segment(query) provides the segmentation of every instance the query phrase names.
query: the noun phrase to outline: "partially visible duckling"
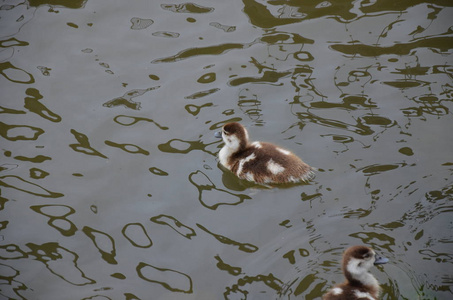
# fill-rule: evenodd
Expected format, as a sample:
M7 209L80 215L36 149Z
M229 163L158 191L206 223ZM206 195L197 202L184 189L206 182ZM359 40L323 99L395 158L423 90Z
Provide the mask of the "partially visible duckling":
M222 128L222 132L217 132L215 137L222 138L225 143L224 147L219 151L219 159L221 164L240 178L262 184L278 184L305 181L311 179L314 175L313 168L308 165L290 151L284 149L269 143L259 142L250 143L248 133L244 126L235 122L226 124Z
M374 300L378 300L379 295L381 290L378 282L374 276L368 271L373 265L384 264L388 262L388 259L383 257L377 257L373 249L365 246L352 246L346 250L343 256L342 269L346 280L344 283L337 285L324 295L322 299L325 300L357 300L361 299Z

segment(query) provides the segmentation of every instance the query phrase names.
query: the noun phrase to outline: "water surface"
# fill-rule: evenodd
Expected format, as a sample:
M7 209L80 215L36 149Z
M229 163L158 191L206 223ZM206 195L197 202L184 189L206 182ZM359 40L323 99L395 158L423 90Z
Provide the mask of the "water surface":
M11 299L317 299L334 284L342 281L340 262L342 252L351 245L366 244L390 259L390 263L372 270L383 288L382 299L450 299L452 295L452 224L453 75L452 1L211 1L189 2L81 0L21 1L10 0L0 4L0 133L1 145L0 296ZM319 170L314 181L301 185L269 189L242 182L219 167L216 155L222 145L213 135L224 123L238 121L248 128L252 139L269 141L291 150Z

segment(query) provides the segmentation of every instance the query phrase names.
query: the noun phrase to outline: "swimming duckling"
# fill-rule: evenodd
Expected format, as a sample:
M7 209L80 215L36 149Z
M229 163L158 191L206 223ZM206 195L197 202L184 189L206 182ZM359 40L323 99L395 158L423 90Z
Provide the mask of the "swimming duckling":
M290 151L284 149L269 143L259 142L254 142L250 143L248 133L244 126L235 122L226 124L222 128L222 132L217 132L215 136L219 138L223 138L225 144L219 153L219 159L221 164L240 178L262 184L276 184L305 181L311 179L314 175L313 168L308 165Z
M377 300L380 293L380 287L378 282L372 274L368 272L373 265L384 264L388 262L388 259L383 257L377 257L375 252L371 248L364 246L354 246L347 249L343 255L342 269L346 280L344 283L337 285L324 295L322 299L325 300L356 300L360 299Z

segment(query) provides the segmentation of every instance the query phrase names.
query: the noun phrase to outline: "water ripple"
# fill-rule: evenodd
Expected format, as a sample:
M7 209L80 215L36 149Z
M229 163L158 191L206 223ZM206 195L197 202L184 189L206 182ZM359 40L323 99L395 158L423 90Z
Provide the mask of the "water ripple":
M69 145L74 151L89 155L103 157L101 158L106 158L108 157L104 155L98 151L91 147L88 137L84 134L76 131L77 130L71 129L71 132L74 136L78 142L78 144L71 144Z
M133 101L132 99L136 97L141 96L149 91L154 90L159 88L161 86L150 87L152 88L142 89L137 89L131 90L125 93L123 96L115 98L104 103L103 106L106 107L113 108L111 107L123 106L127 108L133 109L136 110L140 110L141 106L141 104L142 103Z
M84 272L79 268L77 263L79 256L75 253L61 246L55 242L49 242L41 245L32 243L27 243L27 246L31 249L30 256L36 257L36 260L43 263L49 271L69 283L78 286L82 286L95 283L94 280L86 276Z
M130 144L120 144L107 140L106 139L105 144L112 147L118 148L126 152L134 154L140 154L147 155L151 154L146 150L136 145Z
M82 230L92 241L95 246L98 250L101 255L103 260L110 264L115 265L119 263L115 260L116 254L115 241L111 236L104 232L91 228L92 227L85 226Z
M30 194L41 197L48 198L57 198L62 197L65 195L57 192L53 192L42 187L34 183L25 180L18 176L12 175L6 175L1 177L0 178L0 186L8 187Z
M35 80L32 74L27 72L24 70L16 67L9 62L4 62L6 63L0 63L0 74L10 81L16 83L27 84L31 84L35 82Z
M193 288L192 279L186 274L179 271L174 270L166 268L162 268L158 267L142 262L140 262L137 266L136 270L139 277L144 280L150 282L156 283L161 285L170 291L175 292L180 292L189 294L193 293Z
M4 138L10 141L25 140L37 140L40 135L44 133L43 129L37 127L25 125L10 125L0 122L0 135Z
M152 246L153 244L151 239L146 231L145 227L140 223L128 223L123 227L122 232L122 233L127 240L134 246L140 248L148 248Z
M196 232L191 228L181 223L180 221L173 217L168 215L161 215L163 214L150 218L150 220L155 223L162 225L166 225L170 227L182 236L188 239L190 239L195 236L196 236Z
M148 118L131 116L123 115L119 115L115 117L114 116L114 121L119 124L125 126L130 126L135 124L141 121L144 121L149 122L154 124L159 128L163 130L168 130L169 128L165 126L163 126L153 120Z
M235 241L229 238L222 235L216 234L210 231L206 228L200 224L195 224L201 229L215 238L220 242L224 244L230 245L237 246L239 250L249 253L257 252L258 248L258 247L249 243L243 243Z
M242 268L232 266L226 263L221 259L219 255L216 255L214 258L218 261L217 266L218 269L223 271L227 271L230 275L236 276L241 274L242 272Z
M282 291L284 287L284 283L279 279L275 277L271 272L267 275L263 275L261 274L254 276L245 275L238 279L236 283L231 286L227 286L224 295L225 299L247 299L247 294L250 293L246 290L253 288L253 285L258 283L259 285L260 289L260 293L262 296L268 294L269 298L272 295L278 294ZM272 291L268 292L262 290L262 286L260 283L264 284L267 287Z
M395 55L408 55L412 51L419 48L424 48L435 49L441 52L446 53L452 49L453 49L453 37L427 37L425 38L405 43L400 43L390 46L379 46L360 44L349 45L343 44L336 44L329 46L334 50L349 55L358 55L366 57L368 56L371 57L394 54Z
M357 172L363 172L365 175L370 176L379 174L399 168L406 166L406 164L404 163L398 163L394 164L376 164L357 169Z
M79 9L85 6L87 0L76 0L68 2L63 0L28 0L29 5L35 7L46 5L51 6L49 5L60 7L65 7L75 9Z
M204 55L219 55L234 49L243 49L250 46L246 44L234 43L225 43L227 44L213 45L215 46L199 47L191 48L183 50L172 56L167 57L153 60L151 63L155 64L159 63L163 63L174 62L185 59L195 56Z
M52 227L56 229L64 236L70 236L74 235L77 230L77 228L74 223L67 219L68 216L75 213L75 211L72 207L64 205L37 205L35 206L29 206L32 210L49 218L47 224Z
M151 34L154 36L168 38L177 38L181 35L180 34L176 32L164 31L158 31Z
M139 30L144 29L150 26L154 23L154 21L150 19L144 19L136 17L135 17L130 20L132 24L131 29L135 30Z
M222 30L225 32L232 32L236 30L236 26L233 26L223 25L217 22L210 22L209 25Z
M175 4L161 4L162 9L177 13L209 13L215 10L213 9L215 8L206 7L193 3L187 2L189 3Z
M25 103L24 107L30 111L37 114L42 117L50 121L55 122L59 122L61 121L61 117L57 114L53 112L41 103L38 101L44 98L43 97L37 89L32 88L28 88L26 91L27 96L28 95L32 97L25 97Z
M186 99L196 99L204 97L212 94L220 90L219 88L214 88L212 89L211 89L194 93L194 94L184 97Z
M189 180L198 190L199 195L198 199L203 206L210 209L215 210L222 205L237 205L243 202L244 200L251 199L248 195L242 194L236 194L224 189L217 188L207 175L202 172L198 170L199 171L194 172L189 175Z

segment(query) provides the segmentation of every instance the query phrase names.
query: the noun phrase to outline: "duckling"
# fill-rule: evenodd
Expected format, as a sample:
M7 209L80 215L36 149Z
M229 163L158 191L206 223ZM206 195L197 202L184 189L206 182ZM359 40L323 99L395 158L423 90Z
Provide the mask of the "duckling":
M376 256L376 253L371 248L364 246L352 246L346 250L343 256L342 269L346 280L344 283L337 285L324 295L322 299L325 300L356 300L360 299L377 300L381 290L377 279L368 271L373 265L384 264L390 261L386 258Z
M224 124L222 131L215 134L216 138L222 138L225 144L219 153L219 159L221 164L240 178L260 184L272 184L295 183L311 179L314 175L314 169L304 162L291 152L270 143L260 142L250 142L248 133L245 127L238 122Z

